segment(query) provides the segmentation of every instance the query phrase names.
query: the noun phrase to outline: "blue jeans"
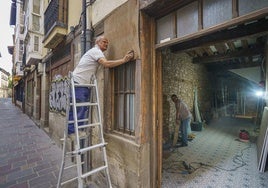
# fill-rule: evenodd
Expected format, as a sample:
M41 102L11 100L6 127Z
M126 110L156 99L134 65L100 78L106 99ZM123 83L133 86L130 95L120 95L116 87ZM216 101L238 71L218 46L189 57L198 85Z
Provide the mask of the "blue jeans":
M182 142L183 144L187 144L188 142L188 135L187 130L190 125L191 117L184 119L183 121L182 119L180 130L181 128Z
M84 102L89 102L90 94L90 89L87 87L76 87L75 90L76 97L76 101L77 103ZM80 107L77 107L77 119L86 119L88 116L88 106L84 106ZM75 132L74 123L70 123L69 125L68 123L68 134L71 134ZM70 106L69 116L69 120L71 121L74 120L73 107L74 106ZM84 124L84 122L79 122L78 125L79 126ZM72 96L70 96L70 102L72 102Z

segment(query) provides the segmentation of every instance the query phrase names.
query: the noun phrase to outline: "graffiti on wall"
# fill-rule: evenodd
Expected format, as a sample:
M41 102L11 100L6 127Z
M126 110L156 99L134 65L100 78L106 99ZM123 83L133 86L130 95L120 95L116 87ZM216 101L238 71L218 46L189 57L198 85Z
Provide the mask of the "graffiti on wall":
M56 76L51 83L49 98L49 101L50 111L56 112L60 113L64 115L66 112L66 108L69 101L69 79L66 77L64 78L60 76Z

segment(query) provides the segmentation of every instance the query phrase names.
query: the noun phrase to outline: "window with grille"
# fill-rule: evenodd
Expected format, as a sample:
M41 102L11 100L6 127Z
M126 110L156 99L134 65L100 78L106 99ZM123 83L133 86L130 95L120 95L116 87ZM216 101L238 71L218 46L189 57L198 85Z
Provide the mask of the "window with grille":
M135 61L133 61L114 68L115 81L114 84L114 116L115 114L114 120L115 130L131 135L135 135L135 121L134 117L135 111L135 65L136 65Z

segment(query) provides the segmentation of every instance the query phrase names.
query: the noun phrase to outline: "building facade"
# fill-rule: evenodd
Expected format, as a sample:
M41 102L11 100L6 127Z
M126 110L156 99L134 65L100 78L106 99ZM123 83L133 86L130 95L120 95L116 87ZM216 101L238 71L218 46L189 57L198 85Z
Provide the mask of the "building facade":
M62 86L69 72L73 70L84 52L94 45L94 38L103 34L109 39L109 47L105 54L108 59L119 59L129 50L135 50L135 60L121 66L112 69L100 68L97 73L102 113L110 172L113 187L161 187L162 171L162 145L172 130L175 111L169 98L172 93L179 95L189 106L194 113L194 91L198 91L198 100L201 112L209 117L216 105L217 101L212 100L215 91L213 75L209 70L214 69L198 62L202 60L217 62L216 58L221 60L231 54L231 58L235 58L242 53L235 50L242 48L232 41L256 36L261 37L262 45L267 46L266 34L268 30L267 26L268 5L266 0L260 0L250 6L245 6L252 1L232 0L197 0L177 1L150 0L146 1L134 0L124 0L108 1L104 0L92 1L52 0L48 1L36 0L23 1L23 14L27 15L22 39L16 39L15 47L22 41L24 58L22 58L23 70L21 81L24 93L23 104L26 113L31 117L60 145L65 123L65 104L61 97L66 94ZM252 63L259 63L261 58L267 56L267 49L251 55ZM98 154L94 154L93 161L98 159ZM244 47L250 45L243 40ZM19 47L14 54L21 52ZM245 58L246 51L240 58ZM103 183L98 180L99 186Z
M9 73L3 69L1 67L0 70L0 97L2 98L6 98L10 97L9 84L9 79L10 73Z

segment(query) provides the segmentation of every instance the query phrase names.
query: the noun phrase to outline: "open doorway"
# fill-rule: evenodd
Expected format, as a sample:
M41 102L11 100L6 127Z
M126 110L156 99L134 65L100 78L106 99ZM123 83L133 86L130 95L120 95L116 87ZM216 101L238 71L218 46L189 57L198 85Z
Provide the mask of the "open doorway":
M268 173L259 174L257 165L258 165L256 146L256 140L262 112L265 102L261 96L261 91L265 91L265 52L266 36L258 36L221 42L175 52L173 48L162 50L162 76L163 98L163 126L162 187L217 187L221 182L223 186L236 187L243 185L250 187L264 187L268 182ZM177 147L173 145L175 125L175 108L170 96L174 93L187 104L193 116L192 120L193 126L198 120L196 114L198 109L201 116L201 122L197 123L203 127L192 127L189 143L187 147ZM247 139L240 139L241 130L251 136ZM197 102L199 108L194 108Z

